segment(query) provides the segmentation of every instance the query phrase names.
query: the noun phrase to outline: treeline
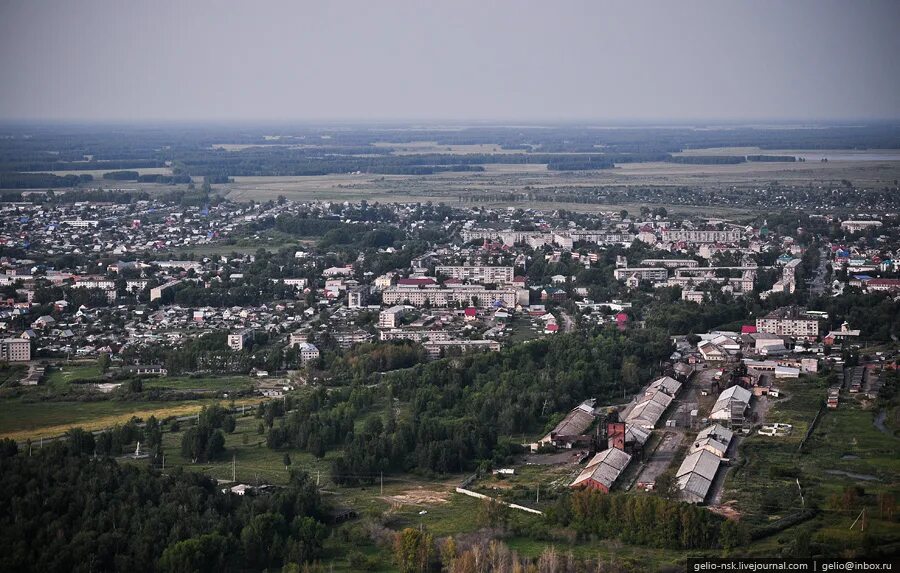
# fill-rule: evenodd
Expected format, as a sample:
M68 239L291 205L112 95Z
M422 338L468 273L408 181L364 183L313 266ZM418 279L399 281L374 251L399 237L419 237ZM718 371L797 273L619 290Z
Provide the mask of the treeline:
M669 500L659 496L641 495L604 494L595 490L585 489L561 498L548 516L552 523L575 529L581 536L619 540L630 545L682 550L723 548L730 549L749 542L749 531L739 522L727 520L705 509L681 502Z
M746 160L750 162L796 162L797 158L793 156L775 155L747 155Z
M292 473L289 485L263 497L223 495L215 480L195 472L171 471L165 476L147 466L120 464L109 458L93 458L93 452L77 440L57 441L31 454L19 452L14 441L1 440L0 451L0 571L78 572L111 571L156 572L258 570L308 562L319 558L327 531L323 522L326 512L315 487L304 473Z
M76 187L80 184L93 181L93 176L89 174L76 175L70 174L64 176L60 176L49 173L31 173L5 172L0 174L0 189L33 189L66 188Z
M130 159L132 160L106 161L40 161L24 160L0 161L0 171L36 172L43 171L96 170L111 169L156 168L166 166L163 161L155 159Z
M700 165L738 164L746 162L744 156L735 156L727 155L723 156L701 155L686 155L682 156L672 156L665 161L670 163Z

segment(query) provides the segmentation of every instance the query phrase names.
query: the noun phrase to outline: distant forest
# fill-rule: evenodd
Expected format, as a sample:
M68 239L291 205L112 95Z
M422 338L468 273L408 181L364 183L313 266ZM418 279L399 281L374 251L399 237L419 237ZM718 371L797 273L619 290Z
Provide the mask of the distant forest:
M548 169L561 171L607 169L618 163L661 161L696 164L726 164L750 161L795 162L795 157L775 155L689 156L673 155L686 150L725 147L757 147L761 149L877 149L900 148L900 126L879 123L862 126L786 127L761 129L747 127L695 128L497 127L474 127L440 130L385 127L330 128L305 126L264 126L246 129L210 126L157 128L128 126L100 127L60 125L28 125L0 126L0 189L71 188L94 180L90 175L57 175L49 172L96 170L105 172L104 179L175 184L186 182L189 177L209 177L212 182L225 182L233 176L303 176L350 173L425 175L448 171L482 171L485 164L546 164ZM398 154L394 147L412 142L433 142L434 153ZM138 169L172 167L172 175L136 175ZM480 153L452 153L452 145L483 145ZM227 150L222 145L239 146Z

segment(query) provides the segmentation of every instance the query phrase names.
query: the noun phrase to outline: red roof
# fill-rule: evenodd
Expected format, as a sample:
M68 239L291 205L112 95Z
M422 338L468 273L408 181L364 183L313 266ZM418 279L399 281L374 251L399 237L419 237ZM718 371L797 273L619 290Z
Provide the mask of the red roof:
M624 313L617 313L615 317L616 321L620 323L629 321L628 320L628 315Z
M465 309L465 315L473 317L476 316L477 312L476 308L472 307L469 307Z
M741 334L748 334L757 333L757 328L753 325L743 325L741 328Z

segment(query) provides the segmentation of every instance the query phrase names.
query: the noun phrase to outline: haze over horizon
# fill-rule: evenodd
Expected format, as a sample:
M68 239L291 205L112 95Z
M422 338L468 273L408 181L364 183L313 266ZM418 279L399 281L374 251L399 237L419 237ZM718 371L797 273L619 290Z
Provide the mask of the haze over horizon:
M652 122L747 122L900 119L900 37L894 31L900 16L900 3L885 1L848 2L821 1L720 3L711 1L627 3L456 2L436 6L407 1L374 4L363 2L293 3L137 2L37 0L0 2L0 120L147 121L439 121L643 123Z

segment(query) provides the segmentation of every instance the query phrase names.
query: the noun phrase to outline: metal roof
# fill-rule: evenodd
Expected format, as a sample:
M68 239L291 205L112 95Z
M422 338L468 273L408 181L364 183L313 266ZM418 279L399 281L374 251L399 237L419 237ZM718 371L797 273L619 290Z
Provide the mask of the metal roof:
M682 463L676 475L681 477L689 473L696 473L711 481L715 476L721 462L719 458L713 454L705 450L700 450L688 455Z

